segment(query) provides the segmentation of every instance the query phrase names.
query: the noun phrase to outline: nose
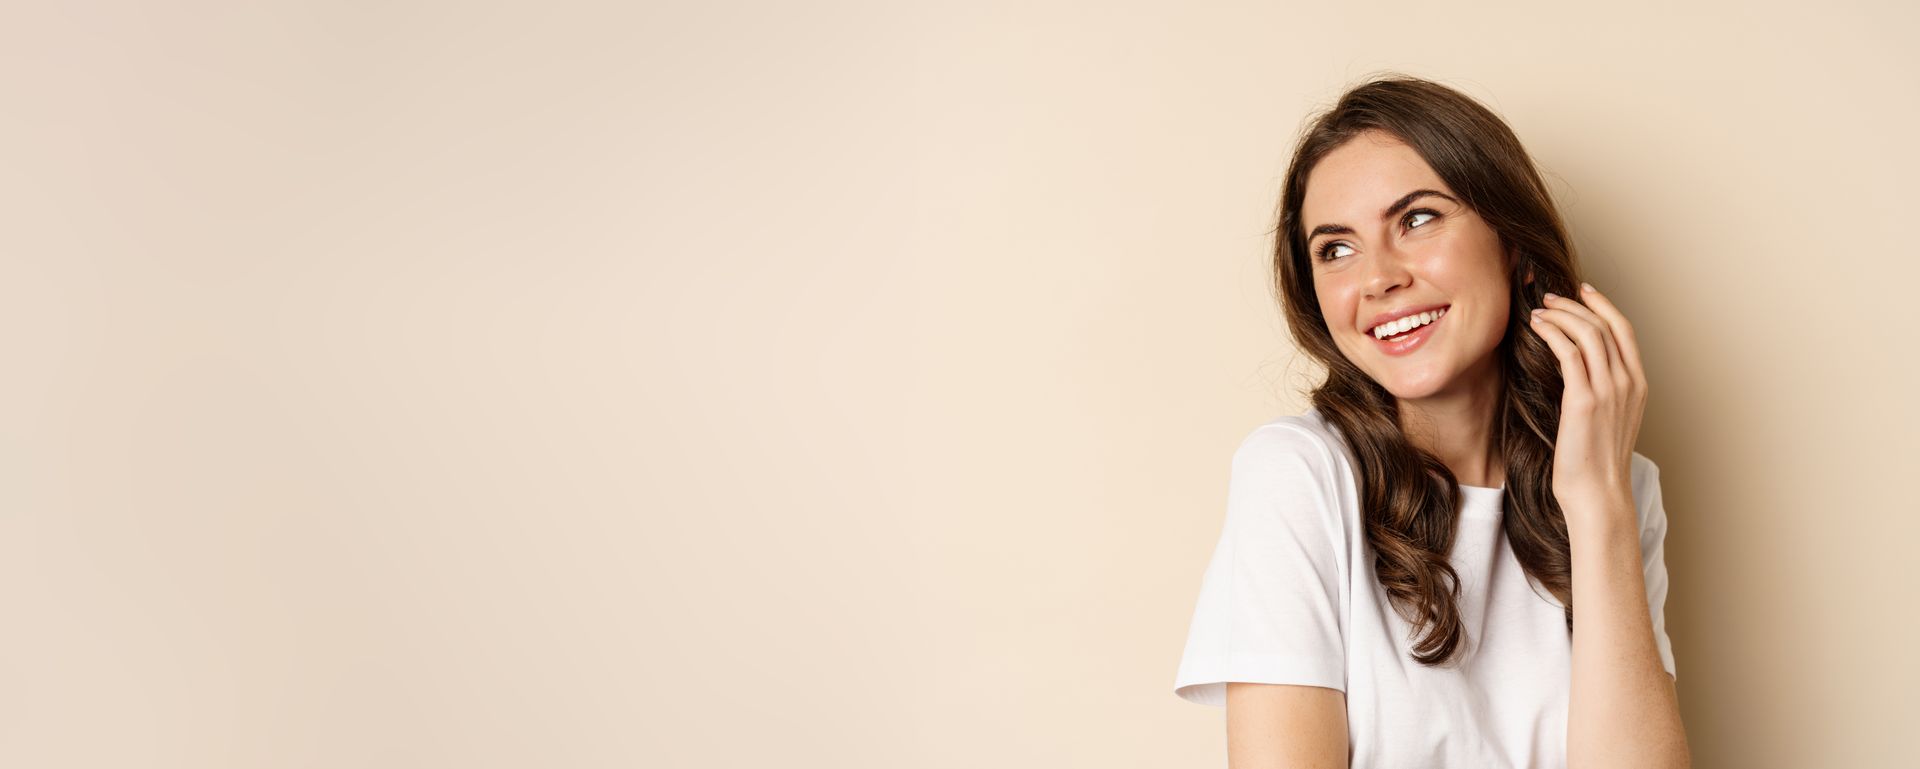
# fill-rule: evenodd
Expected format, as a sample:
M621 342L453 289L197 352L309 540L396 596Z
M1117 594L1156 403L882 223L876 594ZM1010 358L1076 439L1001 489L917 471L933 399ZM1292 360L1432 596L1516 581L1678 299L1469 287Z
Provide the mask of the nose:
M1411 281L1411 274L1406 268L1401 251L1391 245L1387 245L1377 250L1364 260L1363 286L1368 299L1379 299L1395 288L1403 288Z

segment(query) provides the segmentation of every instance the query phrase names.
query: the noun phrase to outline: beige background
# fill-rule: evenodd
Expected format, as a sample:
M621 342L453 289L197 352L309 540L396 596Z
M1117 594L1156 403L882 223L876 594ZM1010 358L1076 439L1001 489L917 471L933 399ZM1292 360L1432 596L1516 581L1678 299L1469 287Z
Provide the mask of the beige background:
M0 200L5 374L0 380L0 765L26 767L1195 767L1224 765L1222 714L1170 693L1202 567L1219 532L1230 451L1254 424L1298 409L1314 371L1293 361L1265 285L1269 222L1288 148L1307 114L1368 74L1389 69L1442 79L1505 115L1551 177L1593 276L1640 328L1653 389L1641 451L1661 463L1670 517L1671 622L1685 717L1700 767L1909 766L1920 678L1908 563L1916 537L1914 308L1920 76L1912 3L1587 5L1050 3L309 3L12 3L0 18Z

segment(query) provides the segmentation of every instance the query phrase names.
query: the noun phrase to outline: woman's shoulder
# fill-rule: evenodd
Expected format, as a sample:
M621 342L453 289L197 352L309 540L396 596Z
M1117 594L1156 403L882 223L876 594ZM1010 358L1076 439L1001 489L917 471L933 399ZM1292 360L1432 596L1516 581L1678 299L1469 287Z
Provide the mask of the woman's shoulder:
M1252 428L1240 442L1236 455L1256 459L1271 459L1283 456L1295 456L1330 468L1344 459L1342 439L1337 428L1314 409L1309 408L1305 413L1274 417Z
M1337 429L1316 411L1309 409L1305 413L1274 417L1252 428L1241 441L1234 454L1233 464L1236 474L1283 472L1294 481L1312 480L1331 491L1342 479L1352 477L1343 442Z
M1357 530L1357 514L1354 508L1354 475L1337 433L1321 416L1311 410L1306 413L1275 417L1251 428L1234 453L1228 504L1229 531L1250 537L1279 536L1281 532L1304 541L1326 543L1332 552L1342 552Z
M1631 453L1630 466L1630 473L1632 485L1638 498L1643 487L1657 484L1659 468L1654 461L1636 450Z

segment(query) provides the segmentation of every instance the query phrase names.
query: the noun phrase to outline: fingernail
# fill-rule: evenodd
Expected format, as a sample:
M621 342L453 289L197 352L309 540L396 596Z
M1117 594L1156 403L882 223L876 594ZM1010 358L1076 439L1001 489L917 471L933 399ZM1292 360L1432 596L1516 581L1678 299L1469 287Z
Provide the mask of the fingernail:
M1596 291L1589 283L1583 282L1582 287L1585 291L1590 292Z
M1536 308L1531 311L1531 314L1536 317L1537 317L1543 312L1545 308Z
M1559 295L1551 292L1546 292L1544 295L1545 298L1550 299L1559 298Z

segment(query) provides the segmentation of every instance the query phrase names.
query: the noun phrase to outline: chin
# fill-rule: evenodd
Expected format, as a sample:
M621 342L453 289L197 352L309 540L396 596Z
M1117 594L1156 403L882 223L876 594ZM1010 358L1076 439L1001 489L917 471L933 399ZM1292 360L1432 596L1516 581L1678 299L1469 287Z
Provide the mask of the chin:
M1440 372L1395 372L1398 376L1379 381L1384 389L1397 398L1404 400L1416 400L1434 396L1444 391L1450 381Z
M1386 390L1399 400L1408 401L1419 400L1435 396L1445 388L1435 385L1424 385L1415 387L1403 386L1387 386Z

